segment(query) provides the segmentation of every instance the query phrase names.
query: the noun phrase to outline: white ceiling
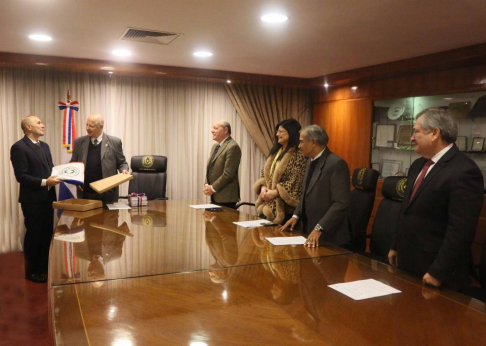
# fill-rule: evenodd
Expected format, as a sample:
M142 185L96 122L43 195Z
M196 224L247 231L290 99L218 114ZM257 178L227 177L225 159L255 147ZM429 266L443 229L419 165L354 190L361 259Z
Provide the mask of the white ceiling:
M131 62L307 78L423 55L486 42L486 0L480 0L274 0L23 0L0 0L0 52L6 52ZM182 33L183 35L167 46L118 40L127 27ZM271 9L276 9L288 15L289 20L283 24L271 25L261 22L259 17ZM30 41L27 36L36 32L52 35L53 41L46 43ZM198 59L192 56L193 51L202 48L211 50L215 55L208 59ZM129 58L115 58L110 51L117 48L125 48L134 52Z

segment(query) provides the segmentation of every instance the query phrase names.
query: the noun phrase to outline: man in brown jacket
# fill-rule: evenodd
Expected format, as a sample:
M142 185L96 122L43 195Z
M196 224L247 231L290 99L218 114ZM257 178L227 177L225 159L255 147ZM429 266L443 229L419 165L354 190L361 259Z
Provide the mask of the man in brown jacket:
M206 182L203 191L206 196L211 196L211 202L225 207L235 208L239 198L239 188L238 173L241 157L241 150L239 146L231 137L231 125L226 121L222 120L214 123L211 131L213 138L217 143L212 148L210 157L208 161L206 175Z

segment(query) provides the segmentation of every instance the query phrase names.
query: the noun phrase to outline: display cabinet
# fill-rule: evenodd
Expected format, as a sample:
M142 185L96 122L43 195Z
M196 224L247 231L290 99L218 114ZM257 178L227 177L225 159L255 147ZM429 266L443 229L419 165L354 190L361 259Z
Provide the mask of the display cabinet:
M432 107L438 107L450 110L458 126L458 138L455 144L472 159L476 162L486 179L486 92L475 92L427 96L423 96L373 101L373 117L371 161L371 166L380 172L381 178L394 175L407 175L409 167L414 160L421 156L415 152L414 146L411 142L412 129L417 116L422 110Z

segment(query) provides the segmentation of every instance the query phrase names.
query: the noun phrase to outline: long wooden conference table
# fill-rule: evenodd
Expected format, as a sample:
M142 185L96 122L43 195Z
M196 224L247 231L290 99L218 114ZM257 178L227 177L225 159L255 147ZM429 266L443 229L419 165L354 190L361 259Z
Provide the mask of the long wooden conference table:
M198 201L150 201L147 208L113 211L100 209L84 213L64 211L57 224L51 250L49 277L50 281L49 298L50 326L53 343L57 345L104 345L123 346L146 345L298 345L486 345L486 304L454 292L422 286L421 280L380 263L329 244L313 249L302 246L273 246L264 237L282 236L275 226L247 229L237 226L232 222L251 220L255 217L225 208L223 213L192 209L188 206ZM356 301L332 289L327 285L372 278L398 289L401 293L382 297ZM296 236L300 233L285 233L284 236Z

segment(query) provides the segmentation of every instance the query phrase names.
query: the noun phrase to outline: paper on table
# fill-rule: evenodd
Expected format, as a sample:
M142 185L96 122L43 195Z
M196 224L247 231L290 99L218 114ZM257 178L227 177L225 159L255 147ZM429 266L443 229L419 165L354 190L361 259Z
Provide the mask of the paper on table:
M254 228L263 226L269 224L273 224L272 222L267 220L260 219L258 220L246 221L236 222L232 222L235 224L242 227L247 228Z
M274 245L301 245L305 244L306 238L302 236L297 236L293 237L266 237L266 239Z
M217 208L221 208L220 206L213 204L200 204L198 205L189 205L189 207L196 209L200 209Z
M127 209L131 209L131 207L121 202L116 202L118 203L108 204L107 205L108 209L111 210L118 210Z
M397 293L401 293L401 291L395 289L390 286L373 279L369 279L365 280L360 280L352 282L330 285L327 286L355 300L360 300L383 296Z

